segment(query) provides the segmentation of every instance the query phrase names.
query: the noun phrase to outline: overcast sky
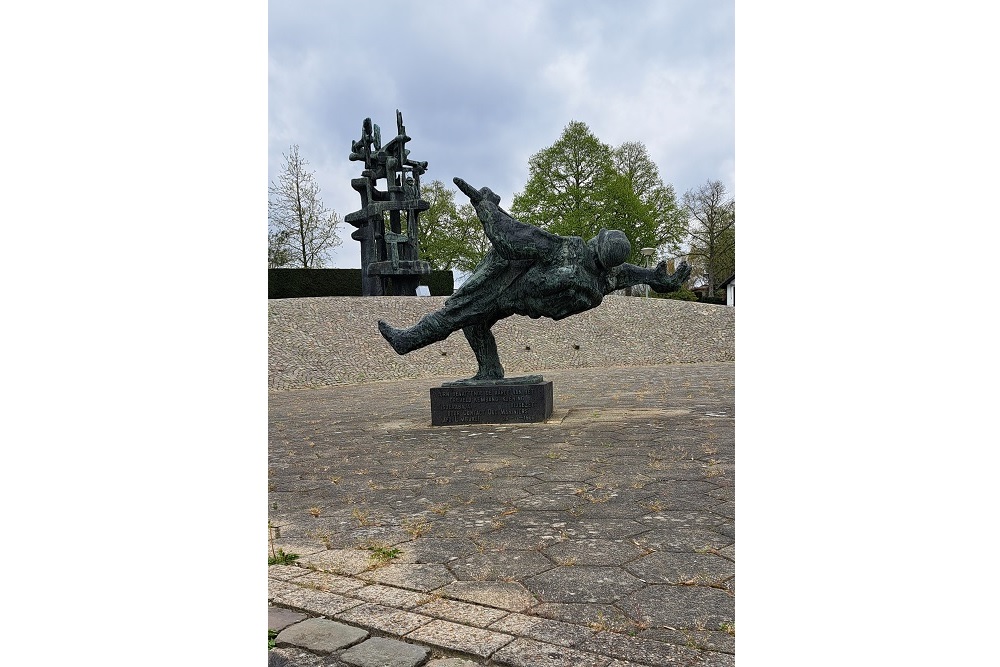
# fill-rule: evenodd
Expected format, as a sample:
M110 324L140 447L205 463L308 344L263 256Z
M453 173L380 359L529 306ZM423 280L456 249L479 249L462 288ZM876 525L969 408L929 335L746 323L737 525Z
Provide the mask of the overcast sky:
M360 138L362 122L367 117L380 126L384 143L396 135L395 110L402 112L412 158L430 163L423 180L441 180L454 189L451 179L459 175L477 187L490 186L506 208L527 183L529 156L554 143L570 121L583 121L600 140L615 147L626 141L644 142L664 181L673 185L678 196L710 179L722 181L735 196L734 155L734 4L732 0L512 0L503 2L472 0L399 1L289 0L268 3L268 180L274 180L292 143L315 171L324 203L342 218L361 207L349 179L360 177L361 163L348 161L351 141ZM360 267L360 246L349 237L353 227L341 224L342 245L333 256L334 267Z

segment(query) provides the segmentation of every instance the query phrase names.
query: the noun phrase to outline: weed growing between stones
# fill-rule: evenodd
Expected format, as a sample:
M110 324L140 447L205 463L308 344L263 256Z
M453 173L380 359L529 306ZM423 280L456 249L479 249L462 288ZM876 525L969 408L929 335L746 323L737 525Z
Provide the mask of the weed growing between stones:
M280 537L280 527L273 525L270 520L268 523L270 555L268 561L268 565L289 565L299 558L298 554L284 552L282 548L275 549L274 540Z
M399 557L402 552L399 548L389 547L383 544L370 544L361 548L363 548L371 552L370 558L372 562L372 567L379 567L386 564L394 559Z

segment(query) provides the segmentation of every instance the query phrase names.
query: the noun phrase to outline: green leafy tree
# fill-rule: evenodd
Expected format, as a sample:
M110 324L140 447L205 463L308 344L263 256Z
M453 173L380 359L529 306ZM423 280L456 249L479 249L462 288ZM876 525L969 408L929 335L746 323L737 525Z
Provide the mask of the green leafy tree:
M607 194L612 170L612 148L601 142L583 122L571 121L554 144L533 155L529 161L529 179L523 192L516 194L511 204L511 214L520 220L561 235L575 235L587 238L594 237L603 225L599 217L606 213L603 199Z
M335 212L326 208L319 195L320 190L315 178L315 173L306 169L308 162L300 156L298 145L292 145L287 155L283 155L285 162L276 182L272 181L269 190L268 204L269 240L269 265L280 260L282 266L290 264L308 268L322 268L325 262L327 253L342 244L336 229L340 220Z
M705 280L709 295L714 295L717 285L734 273L735 265L735 202L728 194L723 182L709 180L705 184L684 193L683 204L689 217L689 255L693 266L692 276L698 269Z
M687 212L677 201L672 185L662 183L658 168L649 155L645 145L640 142L625 142L613 150L612 161L613 173L606 183L603 201L605 209L600 218L601 225L608 228L619 229L627 235L632 245L631 263L642 264L642 257L640 253L642 247L653 247L661 254L677 254L687 231Z
M529 180L523 192L515 195L510 212L519 219L558 234L593 238L602 228L622 230L628 237L632 247L630 262L641 265L645 262L640 250L644 247L655 247L660 255L677 253L687 231L687 212L678 204L673 187L664 183L644 144L632 141L613 148L601 142L583 122L571 121L553 145L538 152L529 160Z
M429 203L430 208L420 214L419 234L420 258L430 263L435 270L448 270L455 269L462 272L471 272L491 247L473 207L467 203L457 207L455 199L456 192L437 179L427 183L421 183L421 198Z

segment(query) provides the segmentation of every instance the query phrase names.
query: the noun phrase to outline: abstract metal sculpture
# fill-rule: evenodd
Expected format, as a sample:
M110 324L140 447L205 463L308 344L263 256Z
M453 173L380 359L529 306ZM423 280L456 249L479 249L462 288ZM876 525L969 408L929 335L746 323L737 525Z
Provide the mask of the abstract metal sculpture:
M428 202L420 199L420 177L427 169L428 163L410 160L405 144L412 139L406 133L401 113L396 110L397 136L382 146L380 127L367 118L363 122L361 139L352 142L350 160L363 161L365 166L361 178L352 179L351 184L361 197L361 209L346 216L344 221L357 228L350 237L361 242L362 296L396 295L401 296L415 296L420 276L432 272L429 263L419 260L419 212L429 208ZM386 190L380 191L377 187L379 179L386 180Z

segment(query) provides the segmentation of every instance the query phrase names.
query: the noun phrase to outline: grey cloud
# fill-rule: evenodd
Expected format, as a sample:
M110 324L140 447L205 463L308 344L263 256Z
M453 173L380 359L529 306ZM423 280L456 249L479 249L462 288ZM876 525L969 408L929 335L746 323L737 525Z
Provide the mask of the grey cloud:
M296 142L317 171L325 202L343 217L360 204L348 181L361 171L347 160L351 140L359 137L363 118L371 117L387 139L395 134L395 109L402 111L413 158L430 162L426 178L449 182L458 174L478 187L489 185L506 203L527 181L529 155L553 143L570 120L584 121L606 144L638 139L646 144L664 179L673 183L678 194L711 178L731 179L734 147L734 53L733 2L594 1L436 2L319 2L295 0L269 4L269 178L274 178L289 144ZM358 266L357 249L345 227L343 247L335 259L336 266Z

